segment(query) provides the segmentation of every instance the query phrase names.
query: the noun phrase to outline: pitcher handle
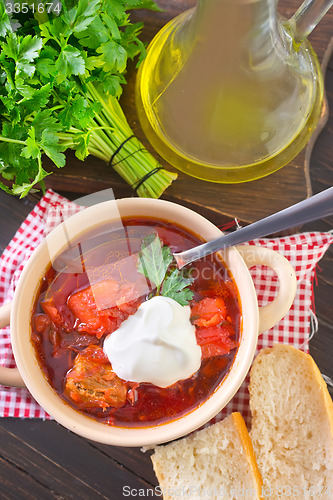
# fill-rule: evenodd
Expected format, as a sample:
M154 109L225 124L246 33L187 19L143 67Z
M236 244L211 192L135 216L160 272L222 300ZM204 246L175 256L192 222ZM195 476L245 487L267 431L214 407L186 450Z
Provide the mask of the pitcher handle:
M0 385L8 386L13 387L26 387L21 376L17 367L13 368L8 368L0 365ZM0 307L0 328L2 328L10 325L11 302Z
M273 301L266 305L259 307L259 335L273 327L279 321L284 317L289 310L295 297L297 286L297 281L295 271L287 259L277 252L267 248L253 245L242 245L236 247L248 268L258 265L264 265L275 271L279 280L279 288L276 296Z
M292 17L287 23L292 31L294 40L297 44L301 44L308 36L317 25L333 4L333 0L304 0L304 1Z

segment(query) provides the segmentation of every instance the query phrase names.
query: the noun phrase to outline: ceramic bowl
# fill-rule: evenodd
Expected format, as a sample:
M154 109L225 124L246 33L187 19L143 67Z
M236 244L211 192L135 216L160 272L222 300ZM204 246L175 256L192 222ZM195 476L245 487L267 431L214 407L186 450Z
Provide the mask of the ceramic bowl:
M30 317L41 280L50 263L50 248L54 256L61 253L68 244L68 239L73 240L87 230L116 219L120 216L150 216L174 222L200 236L206 241L219 237L222 233L217 227L200 215L180 205L161 200L138 198L127 198L101 203L88 208L74 215L53 230L37 248L26 265L20 277L12 304L8 304L0 309L0 327L10 323L12 345L17 369L0 368L0 383L7 385L26 386L38 403L57 421L70 430L89 439L106 444L125 446L141 446L162 443L181 437L198 428L214 417L231 399L240 387L248 372L255 353L258 335L278 322L288 311L293 301L296 289L296 280L294 270L285 258L273 251L257 246L244 246L230 248L223 252L223 259L231 272L238 287L242 317L241 326L240 344L232 366L224 380L211 396L200 406L186 415L168 423L145 428L123 428L110 426L89 418L76 411L60 398L46 380L36 358L34 348L31 342ZM264 264L274 269L279 278L279 290L275 300L266 306L258 308L256 292L248 267L259 264Z

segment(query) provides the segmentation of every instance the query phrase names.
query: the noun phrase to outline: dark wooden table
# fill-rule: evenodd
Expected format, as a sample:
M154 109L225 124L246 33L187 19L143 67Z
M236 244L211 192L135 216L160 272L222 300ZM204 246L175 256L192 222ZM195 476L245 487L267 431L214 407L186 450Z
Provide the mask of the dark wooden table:
M128 497L159 498L153 488L157 484L148 453L144 454L137 448L126 448L107 446L88 441L68 431L53 421L29 420L3 418L0 422L0 499L95 499L104 498L114 500ZM299 181L301 185L295 187L286 174L303 167L304 156L299 159L299 166L295 163L266 179L242 186L237 202L231 207L224 202L228 199L227 188L192 180L181 175L178 181L165 193L164 197L191 206L214 222L220 224L232 217L238 217L246 223L273 212L279 203L287 207L292 194L302 198L307 194L319 192L333 184L333 58L328 61L326 80L327 99L331 110L325 127L315 143L309 164L305 169L305 181ZM315 288L315 300L319 331L310 342L310 351L322 372L333 379L333 334L332 311L333 271L332 265L333 249L329 249L321 263L317 274L318 284ZM1 229L0 234L0 252L4 249L21 223L39 199L38 193L19 200L0 192ZM73 161L73 168L69 167L66 172L54 178L52 186L72 199L89 190L82 179L89 178L89 168ZM112 185L116 198L133 195L127 185L111 173L104 173L105 166L92 162L96 184L90 184L90 191ZM173 15L193 5L194 1L159 1L166 8L166 12L147 16L147 40ZM136 121L131 82L122 103L137 134L142 134ZM301 230L331 230L333 218L305 225ZM326 38L325 45L322 49L322 57L328 44ZM298 172L292 178L295 185ZM321 37L317 34L313 38L318 41ZM210 202L214 193L215 205ZM283 197L275 195L284 192Z

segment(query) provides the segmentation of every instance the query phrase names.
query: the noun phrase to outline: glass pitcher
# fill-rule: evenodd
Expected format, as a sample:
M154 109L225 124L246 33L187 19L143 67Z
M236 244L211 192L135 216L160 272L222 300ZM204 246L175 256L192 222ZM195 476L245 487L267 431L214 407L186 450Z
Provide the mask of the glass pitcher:
M197 178L215 182L230 183L249 181L268 175L285 165L300 152L310 138L321 113L323 94L323 81L318 59L306 38L332 4L333 0L306 0L290 20L279 19L277 13L277 0L198 0L196 7L175 18L159 32L149 46L146 58L138 72L136 99L140 122L147 137L158 153L178 169Z

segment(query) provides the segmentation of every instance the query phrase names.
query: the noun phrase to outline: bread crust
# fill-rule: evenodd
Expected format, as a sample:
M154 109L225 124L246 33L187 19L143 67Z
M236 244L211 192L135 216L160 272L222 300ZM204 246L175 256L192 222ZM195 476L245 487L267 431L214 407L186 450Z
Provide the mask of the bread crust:
M235 412L231 414L235 424L236 428L237 427L242 444L245 451L248 462L253 474L255 479L257 498L260 499L261 497L263 484L262 477L257 464L252 442L244 420L242 416L239 412Z

